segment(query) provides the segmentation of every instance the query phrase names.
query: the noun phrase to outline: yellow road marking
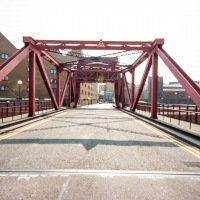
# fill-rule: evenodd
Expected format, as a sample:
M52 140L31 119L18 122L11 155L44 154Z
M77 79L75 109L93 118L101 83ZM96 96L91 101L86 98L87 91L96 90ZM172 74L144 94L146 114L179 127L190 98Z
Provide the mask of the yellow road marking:
M51 120L55 118L64 114L66 114L66 112L62 113L60 113L48 118L49 119L43 119L39 121L31 123L31 124L23 126L25 127L18 128L12 131L7 132L9 133L4 134L1 136L0 137L0 141L8 138L18 134L29 129L41 124L42 124Z
M159 130L161 129L156 128L151 125L148 124L144 122L139 120L132 116L127 114L128 113L124 113L124 114L138 123L152 131L163 138L176 145L177 146L181 147L181 148L190 153L196 157L200 159L200 150L197 148L191 145L186 143L186 142L180 140L171 135L168 134L163 131Z

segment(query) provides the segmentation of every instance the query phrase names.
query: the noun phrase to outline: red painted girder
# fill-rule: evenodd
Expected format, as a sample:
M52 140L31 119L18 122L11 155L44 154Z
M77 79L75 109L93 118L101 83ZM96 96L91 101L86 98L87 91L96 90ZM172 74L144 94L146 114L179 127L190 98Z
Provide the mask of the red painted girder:
M164 43L164 39L162 38L157 38L157 40L156 38L152 44L152 46L155 46L153 47L158 46L162 46Z
M121 92L121 103L120 101L121 105L120 107L123 108L125 105L125 93L124 88L125 90L124 85L124 80L122 77L122 81Z
M60 67L60 64L47 52L43 50L41 52L40 50L40 55L46 60L56 67Z
M59 105L60 107L63 103L65 94L66 94L67 86L69 82L71 74L72 73L68 73L68 75L64 84L64 85L61 95L60 105Z
M97 79L90 79L84 78L86 79L79 78L81 79L77 79L77 82L84 83L88 83L86 82L91 83L93 82L98 83L108 83L106 82L113 83L117 83L117 80L111 79L106 79L102 81L100 81Z
M55 96L52 90L52 88L48 77L46 72L45 67L43 64L41 56L39 54L35 54L37 55L36 57L36 61L42 77L43 79L48 92L53 104L55 109L58 110L59 108L58 104L57 104Z
M152 82L151 86L152 84L151 91L151 118L156 119L157 119L157 105L158 89L158 56L155 52L152 56Z
M200 89L198 85L185 73L183 69L181 69L179 65L170 57L165 50L161 48L157 48L157 53L159 57L160 57L180 83L194 102L195 102L198 107L200 108Z
M121 73L121 70L117 69L119 68L114 69L116 68L111 68L111 70L103 69L79 69L75 70L75 69L70 71L75 72L105 72L106 73L107 72L112 73L110 72L117 73Z
M35 52L31 51L29 57L29 113L28 117L32 117L35 116L35 93L36 89L35 91L36 83L36 65L35 61L36 56Z
M114 91L115 99L115 103L118 109L120 107L119 103L118 92L118 83L114 83Z
M68 92L68 107L71 107L71 98L72 94L71 90L72 86L72 73L70 73L69 81Z
M26 44L33 44L31 45L37 44L36 39L35 41L32 37L28 37L24 36L23 38L23 42Z
M135 69L137 67L142 63L148 58L149 54L148 52L144 52L144 53L140 55L138 59L134 62L130 68L122 70L123 73L128 72L130 71L131 73L131 70Z
M96 73L101 73L99 74L104 75L113 74L111 75L115 74L119 74L121 72L111 71L107 71L101 70L103 71L96 70L98 71L92 70L86 70L88 71L80 70L82 71L77 71L77 74L88 75L90 75Z
M97 64L83 64L85 65L81 64L76 64L72 66L75 66L80 67L78 66L83 67L111 67L109 68L114 67L117 65L111 65Z
M3 63L0 66L0 81L16 67L29 53L31 51L30 46L25 46L19 50Z
M74 102L75 101L76 91L77 87L76 89L76 73L73 73L72 86L72 90L74 98Z
M135 111L137 105L140 97L142 93L145 83L146 80L150 70L152 62L152 58L153 57L149 56L146 66L145 70L142 77L138 90L134 101L133 102L132 107L131 105L131 110L134 111Z
M77 106L80 95L80 83L77 82L76 85L77 91L76 89L75 102L75 106L74 104L75 108Z
M131 101L130 110L132 106L135 98L135 70L134 68L131 72L131 79L132 77L131 86Z
M71 44L76 45L76 44L83 45L91 45L91 44L95 45L99 44L100 41L92 41L76 40L33 40L36 41L38 45L38 43L45 44L54 44L54 45L58 44L69 45ZM151 42L153 41L103 41L104 45L139 45L141 46L150 45L155 41ZM27 41L31 41L32 38L28 37L24 37L24 42Z
M61 108L60 101L60 77L61 71L58 67L56 70L56 97L57 103L59 107L60 108Z
M131 106L131 101L130 94L127 82L126 75L123 73L122 75L124 83L125 83L125 86L127 95L129 106L130 108Z
M149 52L150 51L154 48L150 46L143 47L135 46L125 46L127 45L121 46L107 46L103 47L93 46L86 45L88 46L81 45L77 46L73 46L67 45L68 46L58 45L34 45L32 46L36 49L44 50L47 49L51 50L58 49L62 49L79 50L125 50L129 51L127 50L145 51Z

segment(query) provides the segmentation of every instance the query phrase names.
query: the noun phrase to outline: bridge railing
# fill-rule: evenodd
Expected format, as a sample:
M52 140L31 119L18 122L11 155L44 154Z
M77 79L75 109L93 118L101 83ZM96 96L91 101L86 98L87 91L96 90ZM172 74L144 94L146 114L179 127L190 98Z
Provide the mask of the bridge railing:
M200 124L200 109L198 109L198 107L194 105L176 104L158 104L158 115L160 115L164 121L167 118L171 124L172 120L173 119L179 120L178 121L178 125L180 125L180 121L184 121L189 123L189 128L191 128L191 124ZM151 104L147 103L139 103L136 108L136 112L141 112L141 113L149 116L151 111Z
M18 119L27 117L29 109L29 106L28 101L21 101L19 102L12 102L0 103L0 123L2 123L12 121ZM54 110L54 108L52 102L48 101L37 101L36 104L36 114L39 114L48 112Z

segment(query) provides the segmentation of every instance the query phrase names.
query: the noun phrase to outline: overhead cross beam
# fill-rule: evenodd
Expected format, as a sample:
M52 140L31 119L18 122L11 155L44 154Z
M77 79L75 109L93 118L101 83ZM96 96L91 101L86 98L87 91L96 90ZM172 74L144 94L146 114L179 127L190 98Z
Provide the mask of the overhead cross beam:
M67 40L36 40L36 44L32 45L34 46L34 48L42 50L48 49L49 50L61 49L80 50L127 50L149 51L152 49L152 42L148 41L144 42L137 41L139 42L127 41L105 41L101 43L99 42L101 41L85 41ZM33 38L27 37L23 40L26 41L30 40Z

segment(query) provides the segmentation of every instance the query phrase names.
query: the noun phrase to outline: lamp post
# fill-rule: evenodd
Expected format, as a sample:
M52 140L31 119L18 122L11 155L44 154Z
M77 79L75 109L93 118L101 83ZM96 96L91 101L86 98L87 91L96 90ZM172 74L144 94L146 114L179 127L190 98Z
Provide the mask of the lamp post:
M21 98L21 86L23 82L20 80L18 80L17 83L19 87L18 86L18 91L19 101Z

